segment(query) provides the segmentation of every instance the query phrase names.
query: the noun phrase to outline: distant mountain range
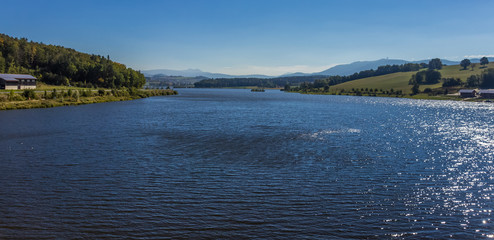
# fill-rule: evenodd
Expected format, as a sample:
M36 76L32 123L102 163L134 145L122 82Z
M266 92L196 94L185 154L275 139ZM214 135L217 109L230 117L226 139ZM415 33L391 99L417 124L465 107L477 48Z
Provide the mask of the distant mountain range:
M381 59L373 61L359 61L348 64L337 65L326 70L320 72L312 73L300 73L288 74L282 75L287 77L292 76L296 76L319 75L333 76L336 75L345 76L354 74L354 73L366 70L376 69L380 66L389 65L400 65L408 63L428 63L431 59L416 61L409 61L397 59ZM442 63L448 65L455 65L459 64L459 60L458 62L447 60L441 59ZM476 61L479 62L479 60Z
M264 78L283 77L304 76L321 75L328 76L337 75L344 76L353 74L365 70L376 69L380 66L389 65L399 65L407 63L428 63L431 59L427 59L418 61L411 61L396 59L381 59L373 61L359 61L348 64L337 65L321 72L309 73L291 73L278 76L254 75L232 75L217 73L204 72L198 69L176 70L162 69L140 71L147 77L149 77L160 74L168 76L199 77L214 78ZM441 59L442 63L446 65L458 65L461 61L452 61L444 59ZM472 63L480 63L479 57L474 59L470 59ZM494 61L494 58L489 58L490 62Z
M153 76L159 74L168 76L172 76L195 77L218 78L270 78L274 76L259 75L257 74L251 75L231 75L219 73L216 73L204 72L198 69L177 70L163 69L157 69L155 70L146 70L140 71L147 77Z

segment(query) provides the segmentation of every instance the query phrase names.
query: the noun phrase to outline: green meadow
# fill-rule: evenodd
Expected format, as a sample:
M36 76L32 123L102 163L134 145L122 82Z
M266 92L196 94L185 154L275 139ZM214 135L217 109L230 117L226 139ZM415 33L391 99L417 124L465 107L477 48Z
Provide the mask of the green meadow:
M408 84L411 76L417 73L418 72L401 72L355 80L331 86L330 93L335 94L341 92L342 89L347 92L353 89L365 89L367 88L387 90L393 89L395 91L402 90L406 94L411 93L412 86ZM468 77L472 75L479 75L488 68L494 68L494 63L490 63L484 67L477 63L472 66L470 66L465 70L459 65L444 66L440 71L442 78L460 78L464 83ZM420 85L420 90L422 91L427 88L439 88L442 86L442 82L430 85Z

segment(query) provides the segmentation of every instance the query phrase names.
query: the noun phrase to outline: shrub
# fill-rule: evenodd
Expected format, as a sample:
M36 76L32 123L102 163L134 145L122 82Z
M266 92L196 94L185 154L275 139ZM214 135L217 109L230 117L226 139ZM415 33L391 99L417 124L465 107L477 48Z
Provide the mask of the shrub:
M458 86L462 85L462 81L458 78L454 79L456 78L445 78L444 80L443 78L443 82L442 86L445 87Z
M82 95L81 93L82 97L89 97L90 96L90 92L87 90L82 90Z
M30 89L25 89L22 94L24 97L25 98L29 100L34 99L36 98L36 94L35 94L34 90Z
M16 94L12 89L9 94L9 98L8 96L9 101L22 101L26 99L21 95L17 94Z
M75 90L73 97L75 98L78 103L80 100L80 94L78 90Z
M112 90L111 88L111 93L113 96L118 97L119 96L118 92L119 91L113 88Z
M131 87L127 89L128 92L130 96L133 96L137 94L137 89L133 88L135 87Z

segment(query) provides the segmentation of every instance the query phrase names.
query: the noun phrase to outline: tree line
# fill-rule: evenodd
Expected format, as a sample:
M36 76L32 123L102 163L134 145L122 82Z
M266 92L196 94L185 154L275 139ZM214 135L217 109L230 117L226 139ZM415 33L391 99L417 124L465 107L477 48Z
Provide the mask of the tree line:
M327 76L294 76L290 77L280 77L264 79L262 78L225 78L207 79L194 83L195 88L212 88L235 87L246 87L255 86L263 88L273 88L283 86L287 84L299 84L303 82L315 81L317 79L321 79Z
M467 78L467 80L465 84L466 87L476 88L477 87L481 88L486 89L494 88L494 69L486 69L482 74L478 75L471 75L471 76Z
M59 85L67 85L86 87L94 87L117 88L123 87L132 88L141 88L145 83L145 77L141 73L116 62L111 61L109 56L106 57L98 55L82 53L68 48L29 41L25 38L15 38L4 34L0 34L0 73L23 74L29 74L48 84Z
M433 69L427 69L429 70L420 71L413 75L409 81L409 85L420 84L434 84L438 83L441 78L441 74L440 72Z
M345 82L374 76L386 75L387 74L399 72L418 71L419 69L427 67L428 65L424 63L417 64L415 63L407 63L400 65L387 65L378 67L376 70L366 70L358 72L348 76L341 76L337 75L333 76L321 76L323 75L305 76L279 77L266 79L258 78L225 78L207 79L194 83L194 86L198 88L210 88L233 87L241 87L254 86L267 88L271 88L285 86L285 90L287 86L296 85L301 85L297 88L319 88L334 85Z

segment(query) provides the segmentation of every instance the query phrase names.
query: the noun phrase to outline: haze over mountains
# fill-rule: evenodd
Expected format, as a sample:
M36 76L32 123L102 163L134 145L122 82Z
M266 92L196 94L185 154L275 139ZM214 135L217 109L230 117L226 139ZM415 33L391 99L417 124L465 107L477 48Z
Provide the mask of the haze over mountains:
M418 61L410 61L398 59L381 59L373 61L359 61L348 64L337 65L321 72L309 73L289 73L279 76L270 76L254 74L250 75L230 75L226 74L205 72L198 69L176 70L163 69L149 70L145 70L141 71L145 76L150 77L156 75L175 76L192 77L221 78L266 78L281 77L302 76L321 75L330 76L337 75L344 76L353 74L365 70L376 69L380 66L389 65L399 65L407 63L428 63L431 59L427 59ZM458 65L461 61L452 61L444 59L441 59L442 63L446 65ZM474 59L470 59L472 63L480 63L479 57ZM493 61L494 59L489 58L489 61Z
M256 74L250 75L231 75L219 73L216 73L204 72L198 69L175 70L165 69L157 69L155 70L146 70L140 71L146 76L152 76L162 74L160 75L172 76L195 77L218 78L236 78L234 77L243 78L270 78L274 76L269 76Z

